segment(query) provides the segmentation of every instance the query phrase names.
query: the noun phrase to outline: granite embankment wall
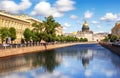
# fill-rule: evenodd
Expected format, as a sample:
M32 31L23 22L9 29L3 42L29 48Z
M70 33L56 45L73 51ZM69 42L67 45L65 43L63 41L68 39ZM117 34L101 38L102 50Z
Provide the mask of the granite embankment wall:
M14 48L4 49L0 49L0 57L3 57L16 55L23 54L27 53L38 52L46 50L54 49L63 47L75 45L80 44L90 44L94 42L86 42L88 43L84 42L86 43L68 43L60 44L48 45L45 47L44 45L40 46L36 46L26 47Z
M111 51L112 52L120 56L120 46L116 46L110 43L104 42L100 42L99 44L104 47Z

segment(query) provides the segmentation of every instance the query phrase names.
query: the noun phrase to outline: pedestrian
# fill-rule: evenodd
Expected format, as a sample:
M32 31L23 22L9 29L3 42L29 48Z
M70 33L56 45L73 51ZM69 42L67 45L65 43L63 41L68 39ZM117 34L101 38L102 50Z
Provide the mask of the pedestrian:
M47 44L45 43L42 44L46 47L44 48L47 49Z

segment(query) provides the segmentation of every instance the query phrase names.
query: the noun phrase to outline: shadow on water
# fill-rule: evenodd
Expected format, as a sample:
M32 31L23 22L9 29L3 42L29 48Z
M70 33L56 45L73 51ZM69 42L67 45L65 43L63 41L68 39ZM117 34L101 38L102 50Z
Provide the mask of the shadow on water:
M38 76L42 76L38 78L49 78L50 75L50 78L88 78L119 78L120 74L120 57L119 57L113 53L101 46L97 44L80 44L82 45L78 45L66 47L61 48L47 51L34 53L22 55L9 57L3 58L0 59L0 77L4 77L3 78L10 75L11 76L12 74L17 75L21 73L19 72L27 72L22 75L26 77L24 78L29 78L28 74L28 72L30 76L32 72L33 73L38 77ZM37 78L35 77L30 77L33 78Z
M55 67L59 65L59 61L57 60L55 51L54 50L51 50L47 51L42 52L44 53L39 53L28 55L25 56L25 57L27 60L28 61L32 60L32 66L34 67L38 67L43 66L46 72L47 71L52 72L53 71Z
M56 58L56 54L54 50L49 50L51 51L45 51L41 53L35 53L22 55L9 57L3 58L0 59L0 75L4 75L12 72L21 72L31 70L37 68L43 67L44 69L44 71L52 72L56 66L58 66L60 63L59 59Z

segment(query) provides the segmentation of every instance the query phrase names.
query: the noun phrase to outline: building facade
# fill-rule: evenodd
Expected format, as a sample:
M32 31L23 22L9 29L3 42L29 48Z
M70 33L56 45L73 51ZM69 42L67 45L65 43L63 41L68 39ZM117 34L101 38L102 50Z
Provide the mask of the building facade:
M56 35L62 35L63 33L63 27L61 26L59 26L55 29Z
M29 21L21 19L9 14L2 12L0 12L0 28L3 27L8 27L6 28L14 27L16 29L17 37L18 41L21 37L22 39L23 34L23 30L24 32L25 28L30 28L31 26Z
M109 34L104 32L102 33L93 33L93 31L91 31L87 22L85 21L82 27L82 30L80 31L69 33L65 33L64 35L68 36L72 36L76 37L80 39L81 38L87 38L89 42L90 41L93 41L98 42L104 39L104 38Z
M87 38L89 42L90 41L93 41L93 31L91 31L89 30L89 26L87 22L88 21L85 21L82 27L82 31L78 31L76 35L77 38Z
M15 41L13 42L18 43L20 43L21 39L24 38L23 35L25 29L28 28L32 30L33 29L32 24L35 23L39 23L43 21L36 19L32 17L30 17L27 15L13 15L8 13L4 11L0 11L0 28L4 27L11 28L9 27L14 27L16 29L16 33L17 37ZM59 25L57 29L56 27L56 34L58 35L62 35L62 27L60 26Z
M112 29L112 34L116 35L116 36L120 37L120 22L117 22L113 28Z
M94 36L93 37L94 41L97 41L98 42L104 39L105 39L105 37L109 34L107 33L96 33L92 35Z

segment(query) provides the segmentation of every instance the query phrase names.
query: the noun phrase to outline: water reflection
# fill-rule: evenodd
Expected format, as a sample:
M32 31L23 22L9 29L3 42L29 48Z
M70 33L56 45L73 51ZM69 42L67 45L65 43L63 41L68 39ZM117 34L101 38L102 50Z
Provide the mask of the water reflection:
M55 67L59 65L61 61L61 59L58 55L56 58L56 52L55 54L54 50L50 51L49 51L45 53L44 54L45 61L44 61L43 65L47 71L52 72L53 71Z
M32 67L28 67L30 66L30 61L25 61L27 60L23 57L18 57L20 56L16 57L13 57L15 58L10 57L2 59L0 59L0 75L3 75L12 71L17 72L25 71L31 68Z
M95 44L89 44L87 45L78 45L67 47L56 49L48 51L40 52L29 54L25 54L25 55L9 57L0 59L0 78L22 78L20 77L27 78L119 78L120 74L120 57L114 54L108 50L104 48L99 45Z
M76 65L75 68L71 68L73 69L69 68L69 71L71 71L74 69L76 70L76 66L79 70L75 72L78 72L82 71L83 72L79 73L80 76L77 78L81 77L79 78L87 78L85 77L94 78L118 78L120 75L120 57L116 55L108 50L104 48L99 45L94 44L92 45L77 45L73 47L73 46L61 49L58 49L57 52L59 52L63 55L61 56L65 56L63 58L67 56L67 59L73 58L72 59L71 61L76 64L74 64L71 66L69 67L73 67L73 65ZM82 69L82 65L81 67L79 61L81 62L84 68L85 69ZM69 60L65 60L65 62L69 62ZM73 78L75 77L71 77L69 78ZM77 65L78 65L79 65L78 68ZM69 74L70 76L72 75L70 74ZM78 74L76 75L78 76ZM78 62L75 62L76 61Z
M0 75L4 75L8 73L15 72L21 72L31 70L35 68L38 68L42 66L44 67L44 71L47 71L52 72L56 66L58 66L60 63L62 58L60 57L62 56L57 56L56 58L56 54L54 50L50 50L52 51L47 51L43 53L30 54L26 55L16 56L12 57L2 58L0 60Z
M82 60L82 63L85 69L86 69L89 64L90 60L94 59L93 58L93 52L90 50L86 49L84 50L82 51L84 52L80 52L80 56Z
M62 52L60 48L60 51L59 51L59 49L57 50L58 53L57 54L61 55L61 56L69 56L73 58L75 57L75 58L78 58L79 60L82 60L82 63L84 67L86 69L86 68L89 65L89 62L93 60L93 50L86 47L86 48L80 48L79 46L74 46L74 47L71 46L71 47L69 47L69 49L66 48L62 48ZM60 51L61 51L61 52Z

